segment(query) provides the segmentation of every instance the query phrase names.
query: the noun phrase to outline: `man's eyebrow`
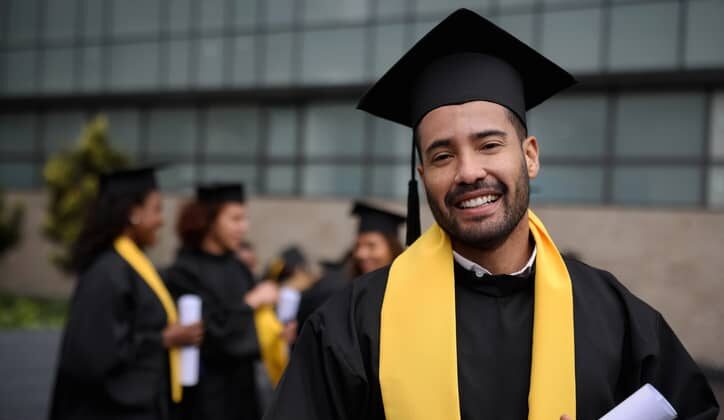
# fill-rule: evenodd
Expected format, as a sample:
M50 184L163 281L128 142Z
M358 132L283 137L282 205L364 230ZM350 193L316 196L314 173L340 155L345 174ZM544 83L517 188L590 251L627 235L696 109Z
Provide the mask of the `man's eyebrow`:
M487 137L495 136L499 136L504 138L507 137L507 133L501 130L495 129L488 129L490 130L485 130L478 132L473 133L470 137L473 139L483 139Z
M448 139L440 139L433 141L426 149L424 154L428 154L435 149L446 147L450 146L452 140Z

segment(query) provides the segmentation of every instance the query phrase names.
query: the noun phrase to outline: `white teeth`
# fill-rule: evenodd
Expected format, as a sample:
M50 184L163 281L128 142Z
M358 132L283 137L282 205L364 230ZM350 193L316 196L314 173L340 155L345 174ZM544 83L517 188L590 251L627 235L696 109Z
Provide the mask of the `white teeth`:
M463 208L472 208L481 206L497 200L498 196L496 195L486 195L463 201L459 206Z

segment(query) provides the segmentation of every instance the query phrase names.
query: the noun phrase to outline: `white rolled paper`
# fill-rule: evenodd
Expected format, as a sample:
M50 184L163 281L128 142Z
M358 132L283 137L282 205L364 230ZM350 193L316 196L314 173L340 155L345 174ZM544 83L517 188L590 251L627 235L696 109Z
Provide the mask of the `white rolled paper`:
M654 387L647 383L604 416L599 420L630 420L635 419L658 420L674 420L677 416L677 412L659 391Z
M295 289L287 287L282 287L280 290L276 309L278 321L285 323L292 321L296 318L301 298L301 293Z
M193 386L198 383L199 361L199 350L197 346L185 346L180 351L181 364L180 381L183 386ZM201 312L202 302L200 296L188 294L181 296L178 300L177 304L179 315L179 321L181 325L188 325L200 321L202 316Z

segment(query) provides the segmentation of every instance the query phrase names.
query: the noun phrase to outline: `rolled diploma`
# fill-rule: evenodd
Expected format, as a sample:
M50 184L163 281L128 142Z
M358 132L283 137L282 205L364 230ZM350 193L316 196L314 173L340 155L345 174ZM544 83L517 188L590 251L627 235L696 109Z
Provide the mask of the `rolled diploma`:
M183 386L193 386L198 383L199 361L199 348L196 346L186 346L181 349L181 376L180 381ZM192 324L201 320L201 310L202 302L200 297L196 295L187 294L182 296L178 299L179 321L181 325L187 325Z
M281 287L279 294L279 298L277 304L277 317L281 323L286 323L295 319L297 314L301 298L301 293L294 289L287 287Z
M629 420L634 419L657 420L674 420L677 416L677 412L657 389L651 385L647 383L601 418L599 420Z

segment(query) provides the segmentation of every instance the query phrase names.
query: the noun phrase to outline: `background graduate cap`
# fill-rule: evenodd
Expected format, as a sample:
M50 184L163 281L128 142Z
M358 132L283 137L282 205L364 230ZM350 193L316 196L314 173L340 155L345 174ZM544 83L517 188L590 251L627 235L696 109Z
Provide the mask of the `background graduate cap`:
M112 194L116 195L141 193L156 189L158 188L155 172L159 165L148 166L119 170L103 174L99 177L99 195Z
M245 190L243 184L239 183L212 183L208 184L201 184L196 187L196 197L198 201L206 203L215 203L232 202L245 203Z
M403 216L369 204L358 201L354 203L351 213L359 218L358 234L369 232L378 232L397 235L399 227L407 219Z
M376 116L407 126L414 129L423 117L435 108L478 100L493 102L506 107L516 115L525 126L526 111L536 106L560 91L577 83L569 73L510 34L476 13L466 9L459 9L451 14L423 37L369 89L358 104L358 108ZM415 145L413 140L411 162L411 177L408 193L408 212L407 245L411 243L420 235L419 206L415 176Z

